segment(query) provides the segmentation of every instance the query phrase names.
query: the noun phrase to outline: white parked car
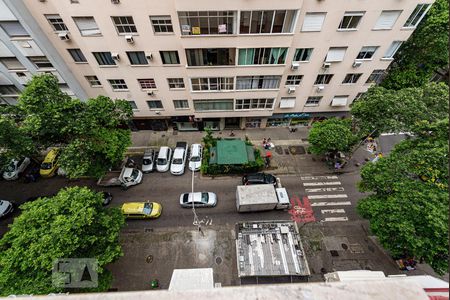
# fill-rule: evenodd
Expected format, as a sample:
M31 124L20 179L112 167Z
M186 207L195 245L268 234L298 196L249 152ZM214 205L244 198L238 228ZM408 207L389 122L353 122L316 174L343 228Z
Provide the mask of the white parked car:
M191 147L190 151L189 164L189 170L194 171L199 171L201 166L202 160L202 150L203 152L202 145L200 144L192 144Z
M144 153L142 165L142 172L144 173L148 173L153 171L154 167L155 155L155 151L152 149L146 149Z
M156 162L156 168L158 172L165 172L169 170L171 157L172 153L172 149L166 146L162 146L159 151L158 156Z
M171 174L176 175L180 175L184 174L185 167L187 155L188 146L186 142L177 142L176 147L174 151L171 164L170 169Z
M0 218L6 216L14 211L14 207L13 203L10 202L5 200L0 200Z
M180 205L185 208L191 208L193 204L193 202L195 207L213 207L217 205L217 197L215 193L209 192L195 192L193 193L187 193L181 194L180 199Z
M3 178L6 180L14 180L18 179L20 173L22 173L30 163L30 158L26 157L23 158L19 160L13 159L12 159L10 163L6 168L3 174Z

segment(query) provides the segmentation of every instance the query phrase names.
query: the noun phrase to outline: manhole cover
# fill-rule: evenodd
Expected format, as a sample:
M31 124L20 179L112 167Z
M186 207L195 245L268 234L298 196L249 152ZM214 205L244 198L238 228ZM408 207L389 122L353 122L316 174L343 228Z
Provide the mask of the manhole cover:
M275 152L280 155L284 154L283 153L283 148L280 146L275 146Z
M330 251L331 255L331 256L335 257L339 256L339 255L338 251L334 250L332 250Z
M153 255L149 255L148 257L147 255L146 262L148 263L152 263L153 259Z
M216 260L216 264L220 265L222 262L222 258L220 257L216 257L215 262Z
M347 250L348 248L348 246L344 243L341 244L341 245L344 250Z
M303 146L289 146L288 148L290 152L292 155L296 155L305 154L306 152Z

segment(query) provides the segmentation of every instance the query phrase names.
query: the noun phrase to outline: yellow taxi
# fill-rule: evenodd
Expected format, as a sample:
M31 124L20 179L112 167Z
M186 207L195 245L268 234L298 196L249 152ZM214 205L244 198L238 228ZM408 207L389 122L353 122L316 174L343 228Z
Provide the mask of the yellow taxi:
M133 219L137 219L158 218L161 214L162 208L161 204L154 202L127 202L122 205L121 210L123 215L127 218Z
M40 175L43 177L51 177L55 175L56 175L56 170L57 170L59 166L58 161L60 154L60 149L58 148L52 148L47 154L44 160L41 164L40 171Z

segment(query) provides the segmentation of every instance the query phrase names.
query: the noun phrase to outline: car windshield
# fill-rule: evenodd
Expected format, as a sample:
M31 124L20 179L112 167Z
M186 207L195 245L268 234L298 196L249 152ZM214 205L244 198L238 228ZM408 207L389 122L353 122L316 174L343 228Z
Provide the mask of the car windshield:
M177 158L179 159L174 159L172 163L173 164L182 164L182 159Z
M204 192L201 194L201 202L207 204L208 202L208 197L209 199L208 194L209 193Z
M43 162L41 165L41 169L46 170L48 170L52 168L52 163L47 162Z
M148 165L152 164L152 160L148 158L144 158L146 159L143 159L143 165Z
M16 167L15 169L15 164L16 163L12 162L7 166L6 170L7 172L11 172L15 171Z
M143 213L146 215L150 215L152 211L152 208L153 204L148 202L144 204Z
M158 158L157 160L157 164L160 165L166 165L167 163L167 159L163 158Z
M131 172L131 177L135 179L137 179L138 175L139 175L139 171L137 169L133 169L132 174Z
M193 156L193 158L192 156L190 160L193 162L199 162L200 161L200 157L198 156Z

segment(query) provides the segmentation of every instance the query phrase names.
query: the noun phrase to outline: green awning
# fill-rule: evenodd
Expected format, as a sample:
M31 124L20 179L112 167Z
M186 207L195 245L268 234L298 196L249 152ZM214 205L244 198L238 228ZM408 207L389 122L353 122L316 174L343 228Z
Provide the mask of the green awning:
M255 160L253 152L253 147L246 145L244 141L237 139L228 139L226 140L221 140L217 141L217 145L215 149L211 149L210 164L215 163L222 165L229 164L231 165L236 164L244 164Z

